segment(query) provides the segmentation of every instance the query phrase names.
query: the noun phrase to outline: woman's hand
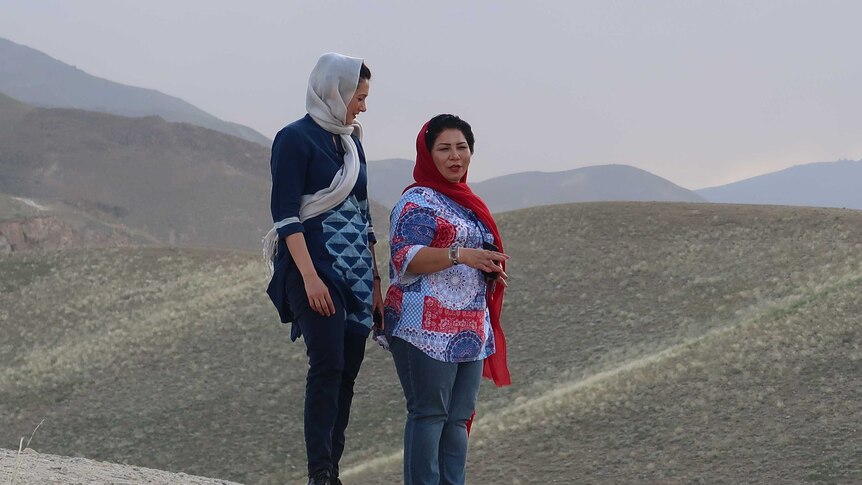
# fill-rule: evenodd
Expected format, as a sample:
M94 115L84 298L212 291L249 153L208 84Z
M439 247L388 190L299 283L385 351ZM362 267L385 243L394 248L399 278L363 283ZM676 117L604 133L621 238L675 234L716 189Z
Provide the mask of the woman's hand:
M374 279L373 286L372 315L376 314L383 315L384 313L384 303L382 295L381 282L379 277ZM374 326L379 328L381 330L385 329L381 319L381 322L379 326L375 323Z
M284 241L302 276L310 308L321 315L327 317L335 314L335 308L328 289L317 273L310 256L303 233L299 232L287 236Z
M494 284L498 283L502 284L504 288L508 288L508 276L505 272L501 272L499 277L495 279L489 279L488 282L493 285Z
M500 263L509 259L509 256L499 252L483 249L467 248L461 247L459 250L459 263L464 264L472 268L485 272L499 273L498 278L503 278L503 284L506 285L505 280L509 276L504 272Z
M318 275L315 273L304 278L304 283L305 289L311 309L325 317L332 316L335 312L335 308L328 288Z

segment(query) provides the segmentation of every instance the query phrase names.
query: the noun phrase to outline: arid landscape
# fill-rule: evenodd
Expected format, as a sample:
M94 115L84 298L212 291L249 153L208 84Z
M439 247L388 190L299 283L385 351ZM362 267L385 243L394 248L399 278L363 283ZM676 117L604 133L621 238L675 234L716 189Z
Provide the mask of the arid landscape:
M469 459L469 483L857 483L862 481L862 376L862 213L853 210L673 203L583 203L533 208L498 215L512 264L504 314L514 385L503 390L483 383ZM0 344L0 444L11 451L44 419L29 445L40 453L74 456L248 483L302 483L304 474L301 409L305 362L302 343L291 344L263 292L266 278L257 254L226 250L126 247L122 248L14 252L0 258L0 323L5 337ZM345 483L380 484L398 482L403 401L389 356L370 342L359 382L342 475Z
M23 450L19 453L8 450L0 449L0 477L4 478L4 483L21 484L83 484L94 485L133 484L172 484L195 485L236 485L232 482L189 475L184 473L175 473L135 466L93 461L85 458L61 456L37 453L31 449Z
M318 188L337 187L322 175L338 169L336 132L358 119L366 158L364 177L376 236L378 269L387 285L389 213L413 175L420 129L436 113L454 113L474 128L462 131L468 145L432 142L428 149L438 170L463 170L500 225L510 278L503 313L513 385L502 389L483 381L469 443L467 483L477 485L590 484L862 485L862 170L860 70L853 61L862 2L605 2L364 2L247 3L213 0L203 9L192 2L65 2L6 2L0 16L0 485L47 484L307 484L302 405L308 364L304 342L292 342L265 292L270 278L261 253L261 238L277 220L330 198ZM389 353L369 339L357 386L339 478L347 485L401 484L405 400ZM282 144L279 130L310 111L329 135L298 129ZM276 171L288 180L290 196L272 198L272 140L279 139ZM317 93L315 78L334 86Z

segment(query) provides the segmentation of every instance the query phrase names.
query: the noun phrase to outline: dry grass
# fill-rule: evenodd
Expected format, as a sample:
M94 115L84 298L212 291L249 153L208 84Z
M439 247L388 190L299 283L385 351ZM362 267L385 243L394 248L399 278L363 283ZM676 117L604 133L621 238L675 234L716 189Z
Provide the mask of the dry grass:
M515 385L503 390L484 385L470 460L470 477L483 483L635 483L797 483L801 482L852 483L862 464L862 457L846 450L835 456L815 445L830 435L834 446L853 447L852 434L842 427L859 418L861 397L854 386L836 386L838 394L789 393L823 408L849 402L831 425L804 429L795 439L812 443L806 463L785 439L807 417L796 408L780 416L786 432L754 434L774 418L767 409L747 410L758 418L732 420L740 401L762 399L768 388L792 389L799 382L784 369L806 368L814 357L832 361L818 368L826 381L835 370L851 376L858 373L859 317L827 302L853 302L862 276L862 214L852 211L676 204L581 204L554 211L541 208L501 215L500 221L508 238L512 284L505 312ZM390 483L398 478L400 456L393 450L368 467L354 468L357 483ZM794 334L786 319L805 316L830 322L832 332L853 345L834 349L834 340ZM769 467L751 465L745 460L756 454L782 466L784 480L772 480ZM675 456L681 450L699 451L658 462L646 455L673 441ZM724 437L725 430L700 429L702 419L737 428L735 438ZM769 354L747 348L753 333L760 344L774 347ZM736 455L721 455L719 449L738 441ZM758 362L760 376L750 383L751 366ZM791 453L798 466L787 467L784 453ZM787 358L782 367L773 362L777 355ZM682 410L697 409L690 422ZM697 464L710 455L711 468ZM662 410L663 422L656 422L655 409ZM847 358L857 367L841 366ZM795 342L784 333L802 336Z
M24 443L25 436L20 438L17 454L16 453L14 468L10 476L8 484L10 485L14 485L17 480L21 462L21 454L25 448ZM29 448L33 438L38 428L44 423L43 419L34 429L27 441L26 448Z
M539 208L505 214L498 218L510 252L512 284L504 313L514 385L503 390L484 385L470 458L470 480L477 483L739 483L851 483L858 480L862 457L857 438L860 419L860 278L862 274L862 214L853 211L679 204L621 204L609 203ZM305 475L300 419L305 366L303 344L290 344L263 293L262 269L254 254L194 250L122 249L16 255L0 260L0 324L5 338L0 342L0 446L18 438L45 416L36 449L248 482L279 483ZM398 478L403 402L389 356L370 344L359 382L344 469L354 483L389 483ZM375 472L360 466L374 460Z
M528 484L536 471L531 459L545 456L542 476L563 483L575 477L586 482L699 483L799 483L823 476L849 483L862 479L860 468L859 420L862 416L860 385L860 319L862 279L856 279L799 305L780 308L655 355L577 386L556 383L555 390L487 417L477 434L472 458L474 473L496 483L515 479ZM520 460L496 460L502 443L503 456L525 456Z

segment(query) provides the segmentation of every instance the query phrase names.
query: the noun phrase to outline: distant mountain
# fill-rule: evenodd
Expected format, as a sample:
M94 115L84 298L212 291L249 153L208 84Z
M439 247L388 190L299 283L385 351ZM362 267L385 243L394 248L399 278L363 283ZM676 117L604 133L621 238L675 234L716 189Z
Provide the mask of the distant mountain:
M475 192L485 200L493 211L498 212L543 205L577 202L606 201L654 201L677 202L703 202L702 198L692 192L644 170L625 165L598 165L560 172L526 172L494 178L471 185Z
M710 202L723 203L764 204L862 209L862 161L840 160L842 161L814 163L795 166L784 170L755 177L729 184L694 191Z
M269 206L271 184L268 147L187 123L171 123L157 117L131 118L79 110L35 108L0 94L0 193L52 208L45 213L20 215L20 204L0 204L0 220L9 219L19 222L32 216L51 217L66 223L87 220L86 228L104 226L117 229L121 241L144 242L173 245L258 249L262 235L271 225ZM377 231L385 237L388 233L388 210L372 201L372 211Z
M397 202L404 188L413 182L412 174L414 162L406 159L386 159L382 160L369 161L367 166L368 172L368 188L370 196L390 210Z
M161 93L155 90L129 86L93 76L34 49L0 38L0 91L23 102L42 107L74 108L133 117L159 116L168 121L191 123L235 136L267 146L271 143L269 139L252 128L222 120L178 98Z
M575 202L600 201L659 201L704 202L702 197L667 180L643 170L625 165L600 165L559 172L524 172L508 175L470 184L473 190L483 198L493 212L501 212L536 206ZM369 188L371 196L388 207L394 206L405 186L413 182L412 173L414 162L406 159L388 159L369 163Z
M269 214L269 150L259 144L187 123L171 123L157 117L132 118L72 109L50 109L29 107L0 94L0 192L37 201L42 205L67 207L107 223L119 225L144 235L143 239L168 244L249 248L258 246L262 232L271 224Z

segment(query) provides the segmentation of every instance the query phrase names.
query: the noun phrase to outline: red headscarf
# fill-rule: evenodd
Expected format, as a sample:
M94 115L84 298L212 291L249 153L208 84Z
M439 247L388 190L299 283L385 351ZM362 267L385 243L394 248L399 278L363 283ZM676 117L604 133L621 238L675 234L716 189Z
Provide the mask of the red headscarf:
M458 183L448 182L437 168L427 147L425 137L430 121L423 126L418 135L416 143L417 158L413 173L415 182L404 190L419 186L431 188L445 195L462 206L473 211L492 233L500 252L504 252L502 240L495 221L485 203L471 189L467 183L467 171ZM492 293L490 284L486 295L494 337L495 353L484 360L483 376L493 380L497 386L511 385L511 381L507 363L505 338L500 321L505 287L501 284L496 284ZM505 262L501 263L505 271Z

